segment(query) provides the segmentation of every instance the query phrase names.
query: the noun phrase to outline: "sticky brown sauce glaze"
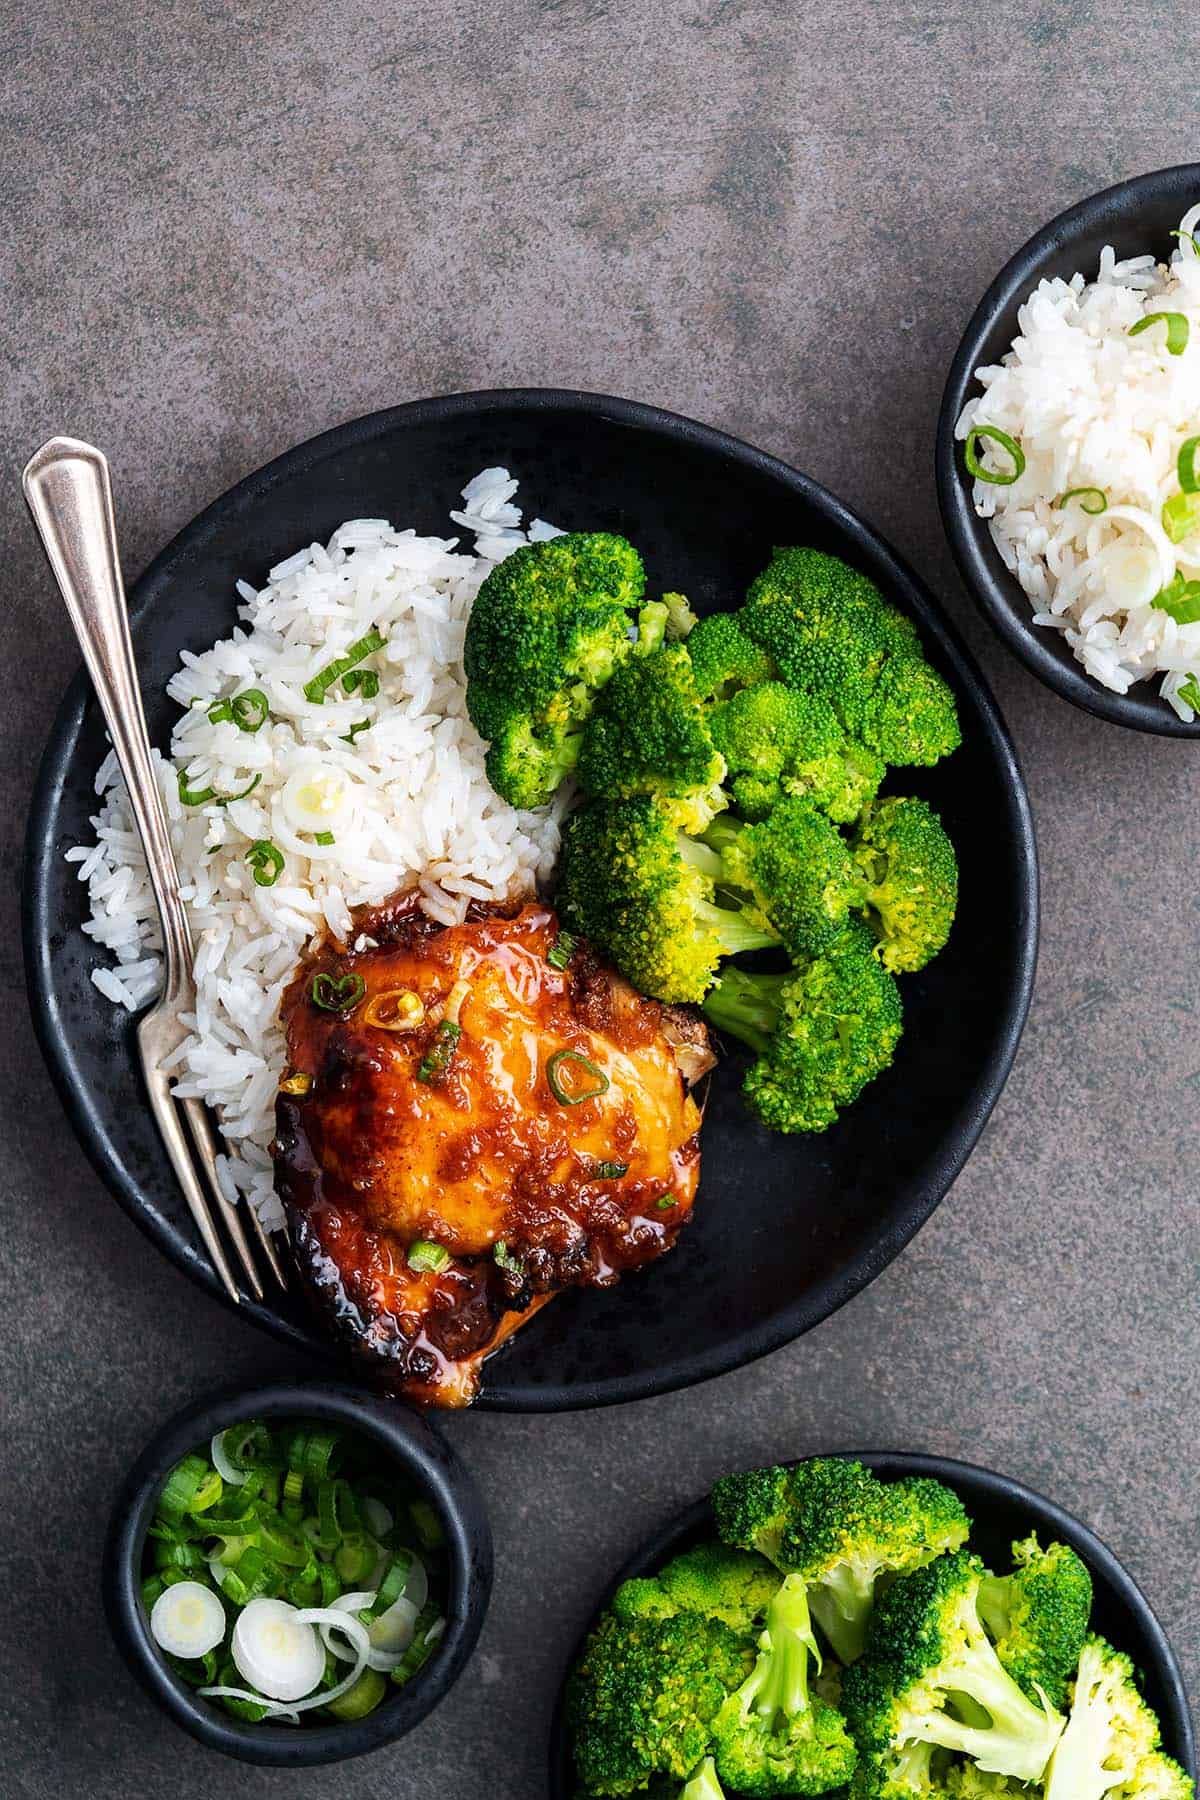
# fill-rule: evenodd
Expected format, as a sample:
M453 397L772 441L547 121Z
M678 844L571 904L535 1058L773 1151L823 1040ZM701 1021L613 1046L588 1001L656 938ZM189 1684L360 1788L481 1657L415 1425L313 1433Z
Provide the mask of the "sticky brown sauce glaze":
M463 1404L475 1393L481 1361L536 1308L564 1286L607 1285L671 1247L693 1204L699 1173L698 1113L679 1072L664 1008L644 998L580 945L564 971L548 960L560 933L549 908L480 909L461 926L437 927L407 894L355 924L376 946L343 953L330 944L300 968L282 1003L290 1067L277 1103L276 1180L299 1263L317 1301L342 1338L379 1362L410 1397L438 1404ZM436 1269L410 1267L412 1245L435 1246Z

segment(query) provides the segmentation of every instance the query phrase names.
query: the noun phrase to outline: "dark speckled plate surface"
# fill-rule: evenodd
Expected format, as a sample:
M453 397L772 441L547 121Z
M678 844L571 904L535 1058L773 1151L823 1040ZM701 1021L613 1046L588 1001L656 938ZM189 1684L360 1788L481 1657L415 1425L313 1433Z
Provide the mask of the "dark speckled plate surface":
M1163 1749L1194 1776L1196 1748L1187 1694L1173 1649L1144 1595L1112 1551L1087 1526L1053 1502L1006 1475L940 1456L889 1452L829 1452L858 1459L887 1481L910 1476L933 1477L953 1489L961 1497L973 1525L968 1546L995 1570L1011 1568L1010 1544L1035 1531L1043 1544L1056 1540L1069 1544L1087 1565L1093 1580L1091 1627L1132 1657L1146 1697L1161 1722ZM672 1558L714 1534L708 1497L665 1522L617 1573L581 1639L568 1667L575 1664L586 1636L622 1581L656 1573ZM561 1689L550 1733L549 1800L570 1800L576 1792Z
M651 583L685 590L701 613L736 603L775 543L806 541L852 560L920 623L928 653L958 693L965 745L939 767L890 784L926 796L941 812L959 850L962 878L958 924L943 956L904 986L908 1025L894 1065L835 1128L820 1137L787 1139L768 1134L746 1115L737 1092L742 1059L732 1054L713 1080L703 1134L703 1175L696 1217L671 1256L610 1292L561 1296L489 1363L480 1404L511 1410L555 1409L633 1399L705 1379L778 1347L820 1321L882 1270L934 1208L968 1157L1007 1076L1027 1010L1037 949L1037 863L1027 797L1006 731L981 676L929 593L872 530L817 484L764 454L700 425L625 401L571 392L536 390L451 396L369 416L321 436L268 465L213 504L158 557L131 592L135 642L152 737L165 747L175 710L163 690L182 648L203 649L233 626L237 576L260 582L273 562L352 516L383 516L439 534L464 482L485 465L503 462L520 478L523 509L568 527L623 531L643 552ZM80 675L63 700L36 784L28 831L24 896L26 965L36 1027L55 1082L90 1158L111 1191L168 1256L220 1298L142 1101L130 1016L106 1004L88 977L94 953L81 931L85 897L62 852L88 835L94 772L106 748L99 714ZM284 1309L247 1304L243 1314L288 1341L323 1349L299 1303Z

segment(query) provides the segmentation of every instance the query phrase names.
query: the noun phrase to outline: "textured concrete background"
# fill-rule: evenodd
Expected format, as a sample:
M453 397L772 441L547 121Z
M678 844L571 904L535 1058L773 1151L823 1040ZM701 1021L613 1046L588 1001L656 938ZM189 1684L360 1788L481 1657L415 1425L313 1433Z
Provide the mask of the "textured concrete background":
M1012 1471L1072 1507L1104 1534L1149 1591L1199 1692L1194 1451L1200 1417L1195 1306L1200 1253L1194 1173L1197 1044L1195 750L1097 725L1036 686L983 630L957 587L937 519L930 462L935 411L950 353L976 297L1009 253L1052 212L1111 181L1195 154L1191 11L1175 0L1132 0L1114 14L1080 0L805 5L779 0L528 0L352 6L345 2L4 4L0 24L9 89L0 112L7 260L0 305L0 512L8 600L0 618L3 817L15 843L46 722L76 659L18 499L18 467L52 430L93 437L111 454L130 574L203 504L276 452L348 416L405 398L472 386L548 383L627 393L713 422L794 461L865 511L941 592L982 657L1015 733L1031 785L1044 865L1044 939L1035 1008L1013 1078L972 1163L932 1222L884 1277L825 1327L766 1362L691 1392L605 1413L563 1418L464 1417L451 1430L493 1499L499 1568L492 1613L470 1675L414 1737L349 1769L287 1774L222 1765L161 1719L125 1676L102 1628L96 1590L100 1523L121 1472L165 1413L216 1380L283 1372L290 1359L193 1290L136 1234L89 1173L42 1071L23 1009L13 855L3 890L2 1233L5 1590L0 1793L9 1796L276 1794L526 1797L543 1791L543 1735L564 1655L614 1562L725 1465L850 1443L941 1450Z

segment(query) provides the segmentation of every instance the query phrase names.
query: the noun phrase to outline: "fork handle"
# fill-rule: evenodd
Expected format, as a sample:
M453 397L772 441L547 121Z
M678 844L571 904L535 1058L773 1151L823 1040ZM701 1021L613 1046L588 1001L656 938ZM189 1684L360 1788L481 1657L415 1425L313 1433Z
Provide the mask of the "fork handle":
M23 472L23 490L84 656L130 798L162 924L167 998L175 998L191 980L192 944L162 801L152 759L134 658L118 551L109 467L103 453L88 444L65 437L49 439L33 456Z

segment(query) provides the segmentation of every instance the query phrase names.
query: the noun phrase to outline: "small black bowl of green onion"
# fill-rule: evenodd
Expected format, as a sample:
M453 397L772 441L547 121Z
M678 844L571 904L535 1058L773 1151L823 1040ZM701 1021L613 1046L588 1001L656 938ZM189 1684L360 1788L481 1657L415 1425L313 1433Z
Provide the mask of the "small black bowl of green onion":
M410 1731L444 1696L470 1657L486 1614L492 1579L491 1535L483 1503L466 1468L431 1425L397 1403L336 1384L281 1384L256 1390L227 1392L191 1405L168 1423L132 1468L116 1504L105 1550L104 1597L110 1628L131 1671L161 1708L202 1743L247 1762L296 1767L341 1760L378 1748Z

